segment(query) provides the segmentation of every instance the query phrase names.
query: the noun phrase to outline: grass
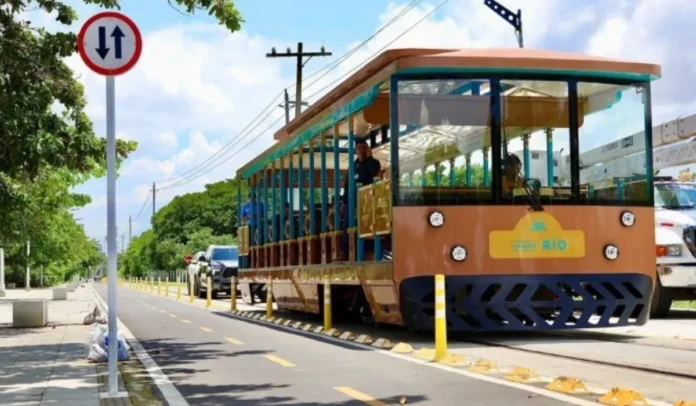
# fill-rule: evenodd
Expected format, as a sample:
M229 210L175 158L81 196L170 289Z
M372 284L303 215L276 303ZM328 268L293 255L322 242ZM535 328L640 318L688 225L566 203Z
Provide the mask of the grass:
M696 301L674 301L671 307L673 309L692 309L696 310Z

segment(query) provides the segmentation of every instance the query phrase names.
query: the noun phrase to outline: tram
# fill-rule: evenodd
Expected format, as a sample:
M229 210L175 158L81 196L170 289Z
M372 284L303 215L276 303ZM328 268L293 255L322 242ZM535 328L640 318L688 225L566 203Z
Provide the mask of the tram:
M279 309L320 314L325 278L331 280L332 312L355 315L376 323L402 325L412 330L432 330L434 325L434 274L445 274L448 330L456 331L537 330L642 325L648 320L655 275L651 101L651 82L661 77L661 66L574 54L525 49L396 49L382 53L273 135L277 142L238 170L237 177L246 184L239 191L239 288L247 304L272 280L272 295ZM644 155L644 165L625 178L584 181L580 173L604 163L594 158L586 166L582 153L616 139L612 145ZM543 165L533 164L538 150L545 150ZM241 211L247 197L251 215ZM638 133L642 142L631 144Z

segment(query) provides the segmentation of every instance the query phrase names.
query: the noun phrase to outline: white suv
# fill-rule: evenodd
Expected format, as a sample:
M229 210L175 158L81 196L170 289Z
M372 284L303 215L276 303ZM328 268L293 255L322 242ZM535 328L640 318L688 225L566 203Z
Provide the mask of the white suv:
M651 310L651 317L656 318L664 317L668 314L673 300L696 300L696 182L662 181L655 180L655 214L657 269L657 285L654 292Z

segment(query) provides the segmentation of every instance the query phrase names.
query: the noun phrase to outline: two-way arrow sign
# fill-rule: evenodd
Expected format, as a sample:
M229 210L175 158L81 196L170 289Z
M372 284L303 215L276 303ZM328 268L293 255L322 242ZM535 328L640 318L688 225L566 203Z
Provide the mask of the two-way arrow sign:
M117 75L125 72L134 66L140 55L142 48L142 41L139 30L131 20L120 13L110 12L104 12L94 16L87 21L82 28L78 37L78 47L81 57L92 70L103 75Z
M114 39L114 49L115 53L114 57L117 59L122 59L122 38L126 36L118 25L112 31L111 35ZM99 55L102 59L105 59L109 52L110 48L107 47L106 43L107 39L106 28L105 26L99 26L99 47L95 49Z

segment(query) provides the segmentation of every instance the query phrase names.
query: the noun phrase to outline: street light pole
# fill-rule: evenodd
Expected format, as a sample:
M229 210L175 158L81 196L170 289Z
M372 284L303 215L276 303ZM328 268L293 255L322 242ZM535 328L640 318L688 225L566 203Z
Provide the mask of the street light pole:
M29 262L30 254L30 241L28 238L26 244L26 267L25 286L25 290L28 290L27 291L31 289L30 284L30 266Z

